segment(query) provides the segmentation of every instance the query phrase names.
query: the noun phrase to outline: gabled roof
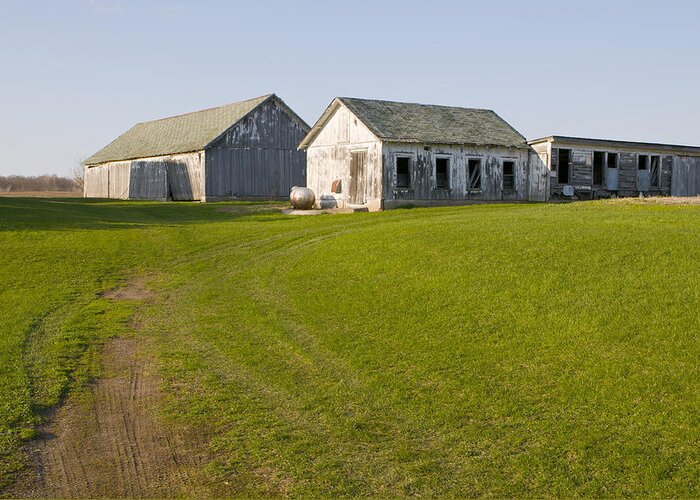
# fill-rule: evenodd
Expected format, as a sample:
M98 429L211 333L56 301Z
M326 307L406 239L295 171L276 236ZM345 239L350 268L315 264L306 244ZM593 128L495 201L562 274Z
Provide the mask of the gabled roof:
M700 146L677 145L660 143L618 140L589 138L555 135L554 135L528 141L528 144L532 145L547 142L562 142L567 144L584 145L594 147L616 147L646 150L659 150L671 152L677 152L693 154L700 154Z
M334 100L301 143L299 148L307 148L339 106L344 105L363 122L379 140L392 142L439 144L461 144L515 147L527 147L526 139L496 113L490 110L432 105L376 100L339 97Z
M138 123L105 147L87 159L83 164L91 165L113 161L126 160L190 152L201 151L256 108L270 99L275 99L292 119L301 123L306 130L309 126L273 93L248 100L194 112L156 120Z

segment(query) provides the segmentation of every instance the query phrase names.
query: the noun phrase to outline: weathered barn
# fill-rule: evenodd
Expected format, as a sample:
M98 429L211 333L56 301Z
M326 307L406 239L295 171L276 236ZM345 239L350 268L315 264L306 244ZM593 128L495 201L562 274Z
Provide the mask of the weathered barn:
M494 112L486 110L349 98L335 98L298 147L307 151L307 186L315 192L320 207L365 207L373 211L407 205L444 205L483 201L545 201L546 192L542 174L532 175L529 166L530 149L524 137Z
M695 196L700 194L700 147L682 146L650 143L557 136L550 136L528 142L537 154L537 159L533 159L532 168L537 169L539 162L548 173L549 193L552 198L562 197L595 198L613 196L636 196L641 193L647 195Z
M296 147L309 130L309 126L277 96L272 94L249 100L187 114L137 124L104 148L85 161L84 197L131 199L212 201L230 199L287 199L292 185L306 185L306 154Z

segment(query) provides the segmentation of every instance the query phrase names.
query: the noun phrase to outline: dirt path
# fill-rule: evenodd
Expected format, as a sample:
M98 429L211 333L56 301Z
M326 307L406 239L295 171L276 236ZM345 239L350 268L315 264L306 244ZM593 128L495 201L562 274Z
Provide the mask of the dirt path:
M147 361L140 352L140 341L136 338L117 338L106 343L103 356L104 376L96 382L87 397L75 397L58 409L48 425L44 427L42 437L33 443L30 452L37 466L14 494L23 497L141 497L208 496L197 479L205 462L204 456L196 451L203 448L193 441L191 432L177 431L159 421L153 411L159 400L159 380L147 371Z

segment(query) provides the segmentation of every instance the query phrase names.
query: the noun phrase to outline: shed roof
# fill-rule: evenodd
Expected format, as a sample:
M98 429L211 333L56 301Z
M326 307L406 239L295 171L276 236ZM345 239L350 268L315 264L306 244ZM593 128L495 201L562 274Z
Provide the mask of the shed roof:
M204 149L227 130L260 105L270 99L276 99L290 116L308 128L306 124L273 93L258 97L217 107L137 124L85 161L84 165L91 165L114 161L125 160L199 151Z
M300 148L307 147L340 104L344 105L358 117L380 140L394 142L440 144L461 144L518 147L527 147L526 139L496 113L492 110L365 99L338 97L330 105L301 144Z
M695 155L700 154L700 146L679 145L659 143L633 141L589 138L556 135L553 135L531 140L527 143L533 145L545 142L559 142L574 145L580 145L594 147L615 147L644 150L665 151L670 152L694 154Z

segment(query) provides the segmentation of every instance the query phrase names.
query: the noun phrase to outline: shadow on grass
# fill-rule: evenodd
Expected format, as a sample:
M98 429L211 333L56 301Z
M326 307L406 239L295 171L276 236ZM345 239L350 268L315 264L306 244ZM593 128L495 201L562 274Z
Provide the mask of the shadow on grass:
M163 227L216 222L252 220L263 222L286 220L277 216L277 211L285 205L266 202L234 202L205 204L193 202L169 202L123 201L75 198L0 198L0 231L43 230L108 229L135 229L159 226Z

